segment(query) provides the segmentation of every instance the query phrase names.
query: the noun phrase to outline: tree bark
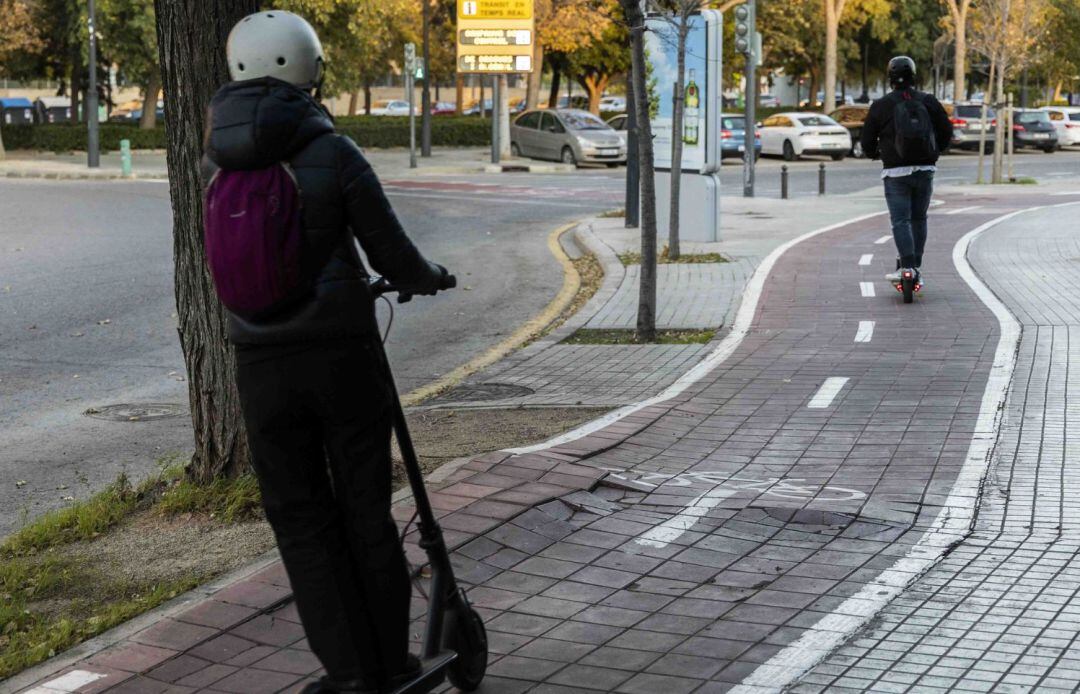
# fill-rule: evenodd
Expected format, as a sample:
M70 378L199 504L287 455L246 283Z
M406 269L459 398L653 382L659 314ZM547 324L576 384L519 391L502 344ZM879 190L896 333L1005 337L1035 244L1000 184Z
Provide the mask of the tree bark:
M964 99L965 95L966 51L966 22L969 0L950 0L949 9L953 19L955 40L954 51L954 85L953 96L954 102L958 103Z
M610 79L610 75L585 75L578 80L581 85L587 92L589 96L589 111L595 115L600 115L600 102L609 83Z
M168 164L174 225L175 289L179 322L178 330L188 375L190 406L195 438L195 451L188 470L191 477L204 483L217 477L236 475L249 467L250 455L235 384L235 362L226 337L225 317L212 286L205 259L203 244L201 154L207 105L214 92L228 77L225 48L228 33L239 19L258 10L259 0L154 0L162 77L167 101Z
M348 109L348 115L353 116L357 115L359 109L360 89L354 89L350 94Z
M630 31L632 67L634 84L634 105L637 121L641 195L641 249L642 261L640 273L639 302L636 331L637 340L643 342L654 342L656 337L656 266L657 222L653 140L649 115L649 98L646 83L646 60L644 48L644 17L638 0L620 0Z
M689 27L688 16L684 13L679 18L679 24L677 28L677 71L676 82L672 91L673 99L672 132L670 182L670 198L668 252L669 259L675 260L680 257L679 228L680 224L681 176L683 149L683 120L685 113L685 61L687 36Z
M527 83L526 106L529 110L538 107L542 83L544 59L544 48L540 41L534 41L533 66L533 70L528 76Z
M561 71L557 68L553 68L551 85L548 102L548 108L557 108L558 104L560 83L561 79Z
M371 87L370 83L366 83L363 88L364 96L364 107L365 115L371 115L372 99Z
M835 92L837 77L838 27L844 8L845 0L825 0L826 28L826 40L825 73L823 89L824 95L822 110L827 113L835 109Z
M161 91L161 85L162 79L159 71L155 70L151 75L145 88L142 111L140 122L140 129L153 130L157 124L156 110L158 93Z
M456 91L455 98L455 116L461 116L462 114L464 103L464 84L465 78L463 74L457 74L455 82Z

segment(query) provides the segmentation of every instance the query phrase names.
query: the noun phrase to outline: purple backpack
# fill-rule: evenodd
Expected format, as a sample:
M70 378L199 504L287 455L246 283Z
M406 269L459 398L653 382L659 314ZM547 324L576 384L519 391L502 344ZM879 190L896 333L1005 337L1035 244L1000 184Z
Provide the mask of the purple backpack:
M279 163L260 170L218 170L206 190L204 202L205 248L208 263L219 299L228 310L244 318L253 319L268 315L281 308L309 288L303 281L302 260L303 232L300 189L292 173L284 164Z

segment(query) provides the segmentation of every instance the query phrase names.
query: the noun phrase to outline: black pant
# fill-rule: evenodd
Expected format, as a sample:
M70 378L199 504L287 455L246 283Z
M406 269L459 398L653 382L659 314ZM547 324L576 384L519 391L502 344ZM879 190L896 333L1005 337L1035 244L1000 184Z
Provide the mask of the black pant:
M917 171L905 176L884 178L885 198L890 215L895 243L900 257L901 268L921 267L928 229L927 214L933 191L933 171Z
M408 614L411 589L406 562L390 512L391 484L391 402L388 384L376 359L378 346L366 339L287 346L239 347L237 353L239 393L267 517L274 530L311 648L333 679L367 679L376 684L404 669L408 645Z

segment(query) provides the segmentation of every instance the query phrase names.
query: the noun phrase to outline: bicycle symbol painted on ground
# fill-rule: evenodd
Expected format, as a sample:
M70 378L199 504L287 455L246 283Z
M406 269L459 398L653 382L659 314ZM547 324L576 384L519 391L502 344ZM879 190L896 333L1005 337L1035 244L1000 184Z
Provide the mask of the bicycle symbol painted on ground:
M838 502L865 499L867 495L859 490L829 485L805 484L806 480L799 478L781 478L775 477L756 479L730 476L722 472L692 471L676 474L634 471L617 468L602 467L613 478L641 485L653 489L663 486L683 487L702 486L713 488L722 486L737 492L743 490L785 499L828 501Z

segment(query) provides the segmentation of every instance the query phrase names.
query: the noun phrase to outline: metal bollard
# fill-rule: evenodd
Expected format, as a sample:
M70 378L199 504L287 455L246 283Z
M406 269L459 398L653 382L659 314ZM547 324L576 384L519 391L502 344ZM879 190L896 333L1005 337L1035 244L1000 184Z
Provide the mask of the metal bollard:
M825 163L819 163L819 195L825 195L826 191L826 167Z
M120 141L121 160L122 176L126 178L132 177L132 156L130 140L124 139Z
M788 199L788 177L789 177L787 165L782 165L781 170L781 199Z

